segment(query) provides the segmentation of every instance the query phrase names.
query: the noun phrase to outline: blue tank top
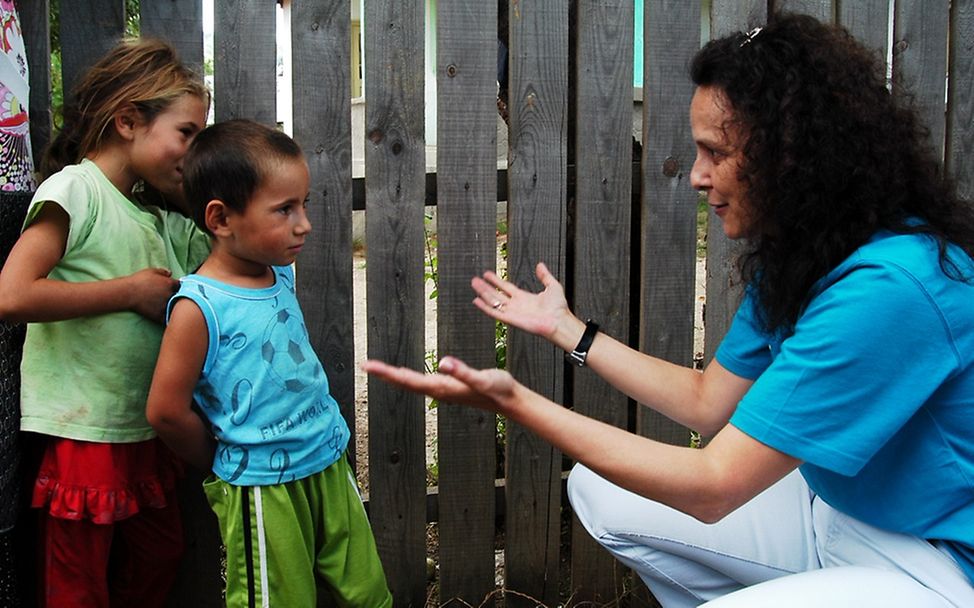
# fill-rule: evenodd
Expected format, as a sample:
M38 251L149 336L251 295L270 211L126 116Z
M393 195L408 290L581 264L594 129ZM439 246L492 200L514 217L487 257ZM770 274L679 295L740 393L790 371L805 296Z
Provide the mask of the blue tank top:
M271 287L255 289L238 287L197 275L188 275L182 279L180 289L170 302L170 310L178 298L191 299L203 313L208 331L208 347L205 362L194 395L218 442L213 468L215 475L231 484L244 486L279 484L306 477L326 468L339 459L346 449L350 433L336 402L330 394L327 376L310 343L302 313L295 295L293 270L289 267L274 267L275 282Z

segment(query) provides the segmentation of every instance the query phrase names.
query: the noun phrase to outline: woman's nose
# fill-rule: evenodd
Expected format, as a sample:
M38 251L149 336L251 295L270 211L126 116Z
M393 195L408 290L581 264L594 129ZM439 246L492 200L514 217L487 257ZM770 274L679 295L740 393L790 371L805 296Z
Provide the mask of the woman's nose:
M690 183L693 188L697 190L704 190L708 189L710 185L709 174L705 166L705 164L698 156L695 160L690 173Z

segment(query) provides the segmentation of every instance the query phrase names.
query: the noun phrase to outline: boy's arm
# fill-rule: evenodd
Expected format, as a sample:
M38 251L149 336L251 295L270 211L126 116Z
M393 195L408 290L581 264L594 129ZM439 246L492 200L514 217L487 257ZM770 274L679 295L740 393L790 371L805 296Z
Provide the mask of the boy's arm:
M180 299L175 302L163 339L148 397L146 414L149 422L164 442L180 457L205 472L211 472L215 448L214 442L204 422L192 408L193 393L200 376L208 346L208 336L206 324L201 312L195 303L187 299Z
M69 229L69 216L58 204L49 202L44 204L36 218L24 231L12 249L0 274L0 317L11 322L49 322L120 311L130 310L157 321L162 321L166 303L178 287L178 282L172 279L168 270L160 268L147 268L130 275L114 279L77 283L49 279L48 275L64 255Z

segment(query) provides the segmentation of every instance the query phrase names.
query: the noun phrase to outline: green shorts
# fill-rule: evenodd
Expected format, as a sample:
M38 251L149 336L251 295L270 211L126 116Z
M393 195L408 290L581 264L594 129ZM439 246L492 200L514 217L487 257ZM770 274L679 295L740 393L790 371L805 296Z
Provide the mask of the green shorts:
M332 597L332 601L339 606L371 608L392 606L392 601L370 526L349 464L344 457L318 474L285 484L266 486L234 486L212 475L204 483L204 491L219 520L221 535L226 549L227 607L252 606L290 608L315 608L319 594Z

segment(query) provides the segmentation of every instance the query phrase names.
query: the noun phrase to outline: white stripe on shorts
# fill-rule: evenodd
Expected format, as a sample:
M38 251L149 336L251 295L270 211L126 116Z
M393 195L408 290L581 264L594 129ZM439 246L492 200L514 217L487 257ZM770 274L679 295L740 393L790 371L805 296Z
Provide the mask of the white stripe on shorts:
M258 559L260 574L261 588L262 608L270 608L270 592L268 581L266 544L265 531L262 512L262 499L260 486L253 487L254 493L255 513L258 541Z

